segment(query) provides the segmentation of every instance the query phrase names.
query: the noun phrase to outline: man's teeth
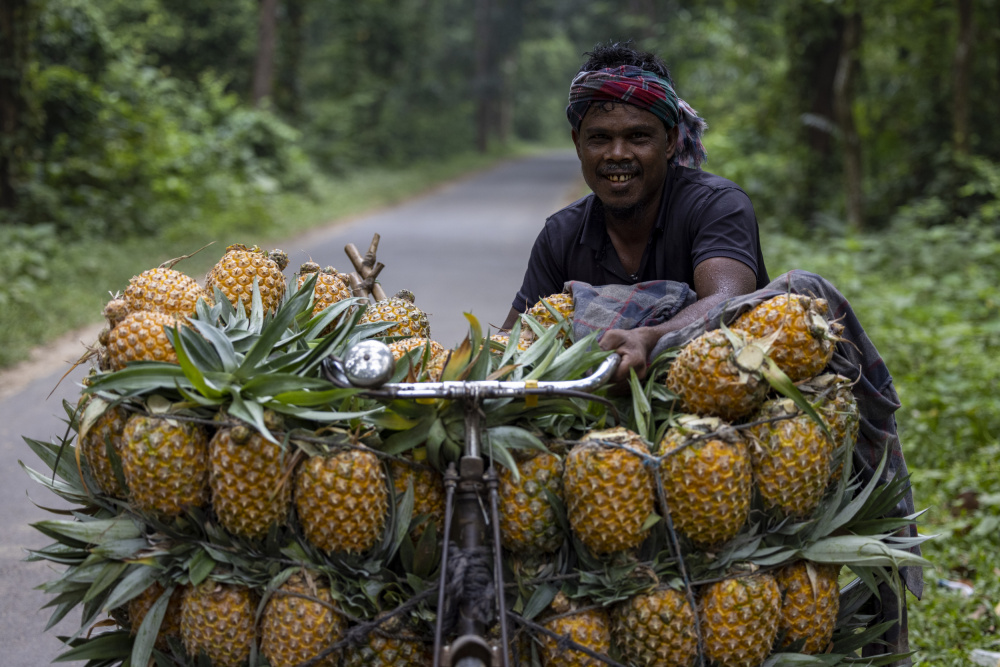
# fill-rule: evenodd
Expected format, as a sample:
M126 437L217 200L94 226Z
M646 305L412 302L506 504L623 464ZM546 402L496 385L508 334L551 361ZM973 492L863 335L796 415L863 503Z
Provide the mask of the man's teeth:
M613 174L608 176L609 180L613 182L626 182L632 178L632 174Z

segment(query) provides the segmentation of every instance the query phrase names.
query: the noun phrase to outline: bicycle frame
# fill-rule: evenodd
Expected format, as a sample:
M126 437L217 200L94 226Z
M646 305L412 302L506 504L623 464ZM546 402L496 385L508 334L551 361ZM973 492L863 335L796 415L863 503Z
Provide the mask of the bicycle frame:
M620 362L620 355L612 354L587 377L570 381L456 381L409 383L385 383L393 371L394 360L386 345L368 339L349 349L343 360L332 358L324 362L324 374L337 386L363 388L367 396L389 400L398 399L442 398L464 402L465 410L465 438L463 451L457 466L451 462L445 475L446 505L434 652L434 667L509 667L507 622L504 597L499 518L499 476L492 464L487 468L482 452L481 404L484 399L538 395L575 395L591 393L609 380ZM486 522L482 511L484 492L487 496L490 515L494 586L500 628L502 649L498 660L485 638L487 629L473 608L475 601L464 598L459 603L458 637L448 646L443 646L442 611L445 607L450 543L454 542L461 553L475 553L487 543Z

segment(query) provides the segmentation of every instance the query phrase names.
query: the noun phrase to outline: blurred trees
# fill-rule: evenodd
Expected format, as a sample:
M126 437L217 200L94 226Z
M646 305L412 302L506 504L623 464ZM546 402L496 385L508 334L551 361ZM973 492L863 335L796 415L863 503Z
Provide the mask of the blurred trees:
M564 111L567 86L587 51L597 42L627 39L663 55L671 66L680 92L710 123L708 169L737 181L751 193L761 217L793 229L884 227L901 210L933 225L967 218L999 198L1000 126L993 121L1000 88L1000 0L775 0L533 0L215 0L7 0L0 11L0 221L8 225L50 225L57 233L111 235L154 233L178 219L193 219L238 197L265 197L269 192L306 185L308 171L342 172L369 165L403 165L515 140L569 143Z

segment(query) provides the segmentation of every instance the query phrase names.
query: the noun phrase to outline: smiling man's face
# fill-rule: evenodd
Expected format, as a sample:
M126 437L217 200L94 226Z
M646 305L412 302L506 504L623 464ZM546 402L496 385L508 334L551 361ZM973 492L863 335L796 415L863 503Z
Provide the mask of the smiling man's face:
M628 104L594 102L586 113L579 129L572 132L585 181L603 204L608 215L617 221L633 220L637 222L651 210L655 216L669 162L676 148L676 131L668 132L660 119L650 112Z

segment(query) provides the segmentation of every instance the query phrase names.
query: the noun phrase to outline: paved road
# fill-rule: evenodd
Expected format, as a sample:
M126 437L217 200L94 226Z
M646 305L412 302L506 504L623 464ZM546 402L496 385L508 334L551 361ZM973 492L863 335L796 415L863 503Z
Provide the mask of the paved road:
M291 257L290 270L310 258L322 265L351 268L342 248L352 242L364 253L375 232L382 236L377 259L386 265L379 278L389 295L405 286L416 294L416 304L429 314L433 337L446 346L457 344L469 330L463 312L473 312L484 325L502 323L522 277L530 245L545 216L576 196L581 186L576 156L569 152L507 162L491 170L462 179L402 205L293 239L283 245ZM50 598L33 588L57 575L46 563L24 563L24 549L42 547L49 541L28 524L54 516L33 505L58 506L58 499L27 478L17 461L39 468L20 436L47 441L63 430L61 399L75 401L82 370L75 371L49 399L45 399L71 361L84 351L82 345L59 359L59 364L31 372L38 376L11 389L14 378L6 374L7 392L0 387L0 504L5 509L0 516L0 647L5 667L38 667L48 664L63 648L55 635L72 633L77 616L44 633L49 611L40 609Z

